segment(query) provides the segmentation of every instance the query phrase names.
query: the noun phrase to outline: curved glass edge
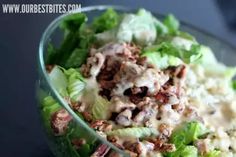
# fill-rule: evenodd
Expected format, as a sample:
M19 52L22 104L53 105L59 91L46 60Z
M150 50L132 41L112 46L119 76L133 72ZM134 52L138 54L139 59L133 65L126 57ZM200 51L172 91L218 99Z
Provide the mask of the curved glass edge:
M128 156L125 152L121 150L100 136L92 129L80 118L76 115L76 114L66 102L60 95L50 82L49 78L46 71L45 66L43 55L45 50L46 42L50 37L51 35L59 25L62 19L63 19L69 15L80 12L86 12L98 10L98 11L107 9L107 8L111 7L117 10L123 11L127 11L128 9L124 7L120 6L107 6L101 5L99 6L94 6L82 8L81 10L76 10L72 12L65 14L63 14L51 22L44 32L41 38L39 46L38 61L39 73L41 73L48 86L52 92L52 96L56 98L56 102L57 101L61 104L63 108L67 110L68 112L73 118L76 122L78 124L88 131L95 137L102 142L107 145L118 153L124 156Z
M104 5L97 5L99 6L95 6L85 7L80 10L76 10L72 12L65 14L61 15L51 22L44 32L41 38L39 46L38 61L38 65L39 71L42 75L48 86L52 92L52 96L55 97L58 102L69 112L77 123L81 125L87 130L101 141L119 153L120 153L125 156L128 156L123 151L119 149L109 142L101 137L92 129L81 119L74 112L60 95L52 85L49 80L45 67L43 56L46 44L46 42L54 31L59 25L62 19L71 14L77 13L81 11L82 12L96 11L95 10L101 11L111 7L119 11L127 11L131 12L135 11L122 6ZM181 21L181 25L185 27L187 27L201 33L202 34L216 40L224 45L226 45L230 48L234 50L236 50L236 48L230 44L216 36L209 33L194 26ZM154 13L153 14L154 16L163 18L164 16L160 14Z

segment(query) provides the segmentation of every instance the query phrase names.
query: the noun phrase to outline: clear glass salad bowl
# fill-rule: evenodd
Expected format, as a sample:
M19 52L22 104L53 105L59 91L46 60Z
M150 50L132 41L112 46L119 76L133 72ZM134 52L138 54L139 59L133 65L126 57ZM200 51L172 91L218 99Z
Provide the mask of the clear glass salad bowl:
M45 60L48 46L49 42L58 47L63 39L64 32L59 27L62 20L71 13L60 16L53 21L51 23L44 32L40 42L38 58L38 66L39 76L37 84L37 95L40 113L41 113L42 109L42 105L46 97L51 96L62 108L66 109L73 118L73 127L79 128L80 132L77 136L83 138L87 140L93 140L94 143L96 143L95 147L103 145L106 145L115 151L122 155L126 156L126 154L113 145L108 142L98 135L76 114L59 94L50 82L48 75L45 68ZM182 22L181 25L181 30L185 31L195 36L198 41L207 45L212 48L216 55L219 60L227 65L231 66L235 65L236 61L236 49L228 44L207 33ZM49 124L48 120L42 118L45 128L47 135L49 145L51 149L55 156L62 157L67 157L88 156L90 150L93 149L88 145L83 148L79 154L75 152L74 148L72 147L69 135L64 138L58 137L60 136L55 136L47 129ZM127 8L115 6L93 6L89 7L84 7L81 11L86 13L90 22L94 17L100 14L105 10L110 7L114 8L117 12L135 12L135 10L131 11ZM153 13L154 16L161 19L164 17L158 14ZM48 110L50 111L50 107Z

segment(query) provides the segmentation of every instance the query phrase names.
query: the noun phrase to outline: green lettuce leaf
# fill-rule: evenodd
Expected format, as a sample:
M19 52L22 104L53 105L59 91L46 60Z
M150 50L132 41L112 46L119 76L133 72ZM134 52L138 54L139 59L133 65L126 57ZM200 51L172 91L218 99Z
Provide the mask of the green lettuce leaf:
M67 79L63 72L62 71L58 66L54 66L52 70L48 75L49 75L49 78L52 84L56 89L62 96L66 96L68 95L67 90Z
M75 48L77 49L74 49L72 53L65 63L65 68L74 68L78 67L77 68L81 66L84 62L85 63L86 60L88 55L87 49L81 49Z
M106 134L109 135L114 135L126 137L126 136L128 137L143 138L143 137L156 136L159 134L157 130L154 128L140 127L136 127L138 128L129 128L119 129L107 132Z
M187 146L183 148L183 151L182 149L180 154L182 154L179 156L184 157L198 157L198 151L196 147L192 146Z
M74 148L72 144L71 143L72 140L75 139L82 139L80 138L86 139L86 144L82 145L78 150L76 153L77 153L82 157L86 156L90 156L91 152L92 154L93 148L93 144L94 146L96 142L96 138L92 136L89 134L88 134L87 130L84 129L80 126L74 123L70 123L69 127L68 131L69 130L66 135L67 142L68 141L70 141L70 150L73 150Z
M83 13L74 13L76 14L72 14L66 17L63 21L60 26L62 29L70 31L75 32L79 29L82 24L88 20L86 15Z
M111 29L117 26L119 22L119 18L120 18L116 11L111 8L110 8L105 11L107 12L105 12L100 16L94 19L93 24L92 22L92 27L95 31L96 33L100 33Z
M213 75L217 75L223 77L228 80L231 81L236 74L236 67L228 67L218 62L213 52L209 47L201 45L200 50L200 51L202 55L201 59L197 62L205 68L207 74Z
M170 142L174 144L175 144L176 150L175 152L167 153L166 156L169 157L198 157L198 152L196 147L189 145L199 138L201 136L207 133L207 129L199 122L189 122L185 124L180 128L174 131L171 136Z
M171 34L176 34L179 29L179 27L180 25L178 20L171 14L170 14L166 17L165 18L163 22L164 24L168 29L168 32Z
M160 35L164 35L168 33L168 28L165 26L167 25L165 25L160 21L158 19L154 18L154 24L156 28L157 34Z
M192 146L183 146L176 151L171 153L167 153L167 154L163 156L168 157L198 157L198 151L196 147Z
M107 119L109 115L109 111L108 111L110 103L109 101L102 97L98 95L97 94L95 101L95 102L92 107L92 114L95 119L103 120Z
M182 128L180 128L172 133L171 138L171 142L174 143L177 149L180 147L184 145L187 145L193 142L198 139L198 137L206 133L207 133L207 129L204 127L202 123L193 121L193 122L186 123Z
M213 150L211 151L202 157L220 157L221 151L217 150Z
M43 99L41 113L43 120L45 126L47 131L51 133L52 129L51 131L51 124L50 126L51 118L52 114L56 112L62 108L59 104L60 103L58 103L54 100L52 96L48 96Z
M217 64L217 60L214 54L210 48L206 46L202 45L201 45L200 49L202 56L200 60L199 59L199 63L205 66L209 66Z
M175 66L179 65L183 63L178 57L170 56L166 55L168 54L163 54L159 53L147 52L149 53L145 53L142 55L147 57L147 61L152 64L161 69L164 69L168 67L169 66Z
M77 14L72 14L66 17L61 24L60 27L64 30L65 34L64 38L62 42L58 48L56 48L51 44L48 45L48 49L47 54L46 63L54 65L54 64L62 66L68 68L80 65L85 61L85 56L88 54L84 53L85 51L87 51L91 45L94 41L95 40L94 33L85 23L87 22L87 18L85 14L81 13L75 13ZM83 53L78 53L76 49L80 49ZM76 65L75 62L79 60L79 61ZM76 59L73 58L75 57Z
M236 80L232 80L232 86L235 91L236 89Z
M65 70L63 70L66 77L68 81L68 84L67 89L70 97L72 101L78 101L81 95L82 95L82 91L84 90L86 84L84 79L83 77L77 69L71 68L67 70L63 69Z
M167 67L171 65L177 65L182 63L181 60L186 63L192 63L196 61L201 58L200 46L201 45L196 45L194 44L192 45L190 50L187 50L183 48L178 46L174 46L171 42L162 42L161 44L157 45L150 46L145 48L143 54L143 56L146 56L148 60L149 61L153 64L157 66L162 69Z
M79 31L79 48L82 49L86 49L88 51L91 45L96 41L95 38L95 33L93 29L88 25L85 23L83 23L80 28Z

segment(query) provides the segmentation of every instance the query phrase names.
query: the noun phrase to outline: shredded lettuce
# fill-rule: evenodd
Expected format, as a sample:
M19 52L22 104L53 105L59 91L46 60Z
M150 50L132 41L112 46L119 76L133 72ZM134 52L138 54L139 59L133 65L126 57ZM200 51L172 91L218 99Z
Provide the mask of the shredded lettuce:
M198 157L198 151L196 147L192 146L183 146L176 151L171 153L167 153L167 154L163 156L168 157Z
M197 62L205 68L207 74L220 76L223 77L228 80L231 81L236 74L236 67L228 67L218 62L214 54L210 48L206 46L201 45L200 50L200 51L202 55L201 59Z
M169 157L198 157L198 153L197 149L194 146L188 145L194 142L196 140L201 136L207 133L207 129L199 122L196 122L192 121L194 122L189 122L183 125L184 126L174 131L171 136L170 142L174 144L175 144L176 150L175 152L167 153L166 156Z
M111 8L108 9L100 16L94 19L93 24L92 22L92 27L95 31L96 33L100 33L111 29L117 26L119 22L119 18L120 18L116 11Z
M70 31L75 32L79 29L82 24L83 23L88 20L86 15L83 13L74 13L76 14L72 14L66 17L63 21L60 26L62 29Z
M204 127L202 123L193 121L193 122L186 123L183 127L173 132L171 138L171 142L174 143L177 149L181 146L183 145L187 145L194 141L198 139L198 137L206 133L207 133L207 129Z
M79 67L86 61L88 54L87 50L85 49L81 49L75 48L77 49L74 49L72 53L68 59L65 63L65 67L67 68L74 67Z
M54 66L52 70L49 74L49 78L51 82L56 89L62 96L66 96L68 95L67 88L67 79L63 72L62 71L58 66Z
M213 150L209 152L205 155L202 157L220 157L221 153L221 151L217 150Z
M92 136L89 134L88 133L85 129L81 128L82 127L74 123L71 123L69 126L69 130L66 135L67 142L68 140L70 143L71 150L75 149L74 148L71 143L72 140L75 139L82 139L80 138L86 139L86 144L82 145L78 150L76 153L78 153L81 157L85 156L89 156L92 152L94 148L93 148L96 143L96 138Z
M143 54L143 56L146 56L148 60L149 61L153 64L162 69L167 67L171 65L176 65L181 64L181 60L186 63L191 63L196 61L201 58L200 46L201 45L194 45L196 44L191 45L191 46L190 50L187 50L179 46L175 46L170 42L162 42L161 44L157 45L150 46L145 48Z
M109 114L108 107L109 109L110 102L104 98L98 95L97 94L95 101L95 102L92 107L92 114L95 119L99 119L102 120L100 119L104 120L108 118Z
M78 48L80 49L87 50L87 53L89 49L92 44L96 42L95 38L95 34L94 30L88 25L89 24L83 23L79 29L79 46Z
M171 14L170 14L166 17L165 18L163 22L164 24L168 29L168 32L171 34L176 34L179 28L179 24L180 25L178 20Z
M209 66L217 64L217 60L214 54L210 48L206 46L202 45L201 45L200 49L202 56L202 57L199 61L200 64L204 66Z
M147 61L152 64L161 69L164 69L168 67L169 66L175 66L179 65L183 63L178 57L170 56L166 55L168 54L163 54L163 55L160 53L147 52L142 55L147 57Z
M42 108L41 112L44 123L45 126L48 132L49 132L53 131L51 129L50 121L51 123L51 118L52 114L56 112L62 108L59 104L59 103L56 102L52 96L48 96L44 98L42 104Z
M64 65L66 61L69 57L75 48L77 47L81 40L80 41L79 29L82 25L84 23L87 21L87 18L85 14L81 13L75 13L77 14L72 14L65 18L66 19L62 22L61 27L62 28L65 30L65 37L61 45L57 50L56 54L57 54L54 59L52 59L53 62L49 64L56 64L60 65L64 67Z
M60 27L64 30L65 34L64 40L58 48L54 47L51 43L49 43L48 48L48 52L46 60L46 63L54 65L54 64L59 65L63 67L69 68L72 67L78 67L85 62L87 56L88 50L91 45L91 44L95 42L95 38L94 33L89 27L90 26L86 25L87 20L87 16L85 14L81 13L75 13L77 14L72 14L66 17L61 24Z
M140 138L152 136L156 136L158 135L158 131L154 128L140 127L135 127L137 128L133 127L135 128L129 128L119 129L107 132L106 134L109 135L114 135L126 137L131 137Z
M235 91L236 89L236 80L232 80L232 86Z
M154 24L156 28L157 34L158 35L164 35L168 33L168 28L165 26L167 25L165 25L160 21L158 19L154 18L153 21L154 19Z
M198 151L196 147L192 146L187 146L182 149L184 150L181 150L180 156L183 157L198 157Z
M64 69L64 73L67 78L68 82L67 90L68 90L69 95L73 102L74 101L78 101L80 96L81 96L82 92L85 87L85 85L86 85L83 77L77 69L71 68L67 70Z

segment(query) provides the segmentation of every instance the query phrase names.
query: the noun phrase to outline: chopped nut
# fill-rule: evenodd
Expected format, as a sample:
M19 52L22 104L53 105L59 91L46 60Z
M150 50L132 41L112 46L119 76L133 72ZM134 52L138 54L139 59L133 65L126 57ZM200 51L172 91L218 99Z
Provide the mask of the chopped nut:
M67 128L69 123L72 119L71 115L64 109L62 109L58 111L53 114L51 118L51 126L55 135L63 135L65 132Z
M107 145L103 144L101 144L97 149L91 156L92 157L103 157L107 154L110 149Z
M163 123L161 124L160 124L158 129L160 133L167 137L171 137L170 136L172 132L172 128L168 125Z
M142 152L142 146L140 142L133 142L127 141L123 143L123 145L125 148L126 149L137 154L141 154Z
M96 130L101 131L108 132L106 131L111 131L112 129L112 124L111 124L104 120L97 120L95 121L90 124L90 128L91 127Z
M200 155L202 155L206 153L207 151L207 147L205 142L203 141L205 140L198 140L194 142L194 144L197 148Z
M81 112L81 113L86 121L91 122L92 120L92 116L89 112L85 111L83 112Z

